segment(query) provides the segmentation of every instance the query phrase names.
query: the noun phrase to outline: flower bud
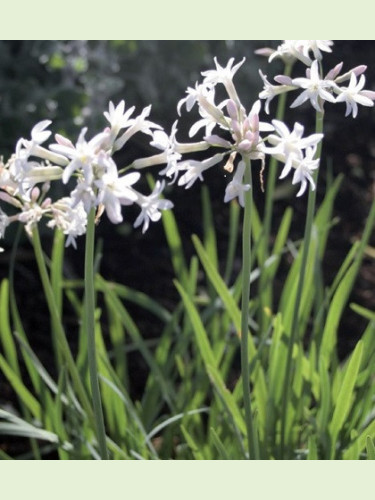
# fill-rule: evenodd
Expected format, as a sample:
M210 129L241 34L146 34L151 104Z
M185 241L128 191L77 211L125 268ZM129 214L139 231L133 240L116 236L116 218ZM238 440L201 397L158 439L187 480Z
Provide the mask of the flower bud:
M238 120L238 111L237 107L235 103L232 99L229 99L227 102L227 106L226 104L227 110L229 115L232 120Z
M34 187L31 192L31 200L34 202L36 202L40 195L40 189L38 187Z

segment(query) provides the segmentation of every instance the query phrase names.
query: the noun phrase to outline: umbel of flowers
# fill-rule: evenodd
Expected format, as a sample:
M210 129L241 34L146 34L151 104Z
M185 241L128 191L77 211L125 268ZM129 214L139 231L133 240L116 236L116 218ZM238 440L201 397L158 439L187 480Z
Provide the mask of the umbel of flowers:
M252 187L244 181L244 159L260 160L264 166L266 155L274 155L285 164L281 177L294 170L293 183L301 182L301 187L297 195L302 195L309 181L315 188L311 172L318 167L319 160L314 158L317 145L322 138L322 134L314 134L303 138L304 127L296 123L292 131L282 122L274 120L270 123L260 121L261 101L257 100L248 112L242 103L233 82L234 75L243 64L245 59L234 65L234 59L230 59L226 67L222 67L215 58L216 69L203 72L203 81L186 90L187 96L180 101L177 108L180 115L183 105L190 112L196 103L201 118L190 127L189 136L193 137L202 129L204 129L203 141L187 144L179 144L175 138L177 128L175 123L170 139L163 137L163 141L157 139L161 136L160 131L153 131L153 145L165 146L165 156L168 165L161 173L174 180L178 179L178 184L187 188L191 187L197 179L203 180L203 173L210 168L220 165L228 172L233 173L233 178L227 186L224 198L225 203L237 197L240 204L244 205L244 193ZM207 150L215 147L215 153L202 160L181 158L183 153ZM218 84L224 86L228 97L220 103L215 103L215 91ZM159 161L158 155L150 158L136 161L134 165L137 168L150 165ZM168 149L175 154L167 154Z
M224 68L214 59L216 68L202 73L203 80L188 88L185 97L178 102L177 111L180 116L184 105L189 113L197 104L199 119L190 127L189 138L195 137L203 128L203 137L199 142L184 144L177 141L177 121L173 125L170 137L163 131L153 129L151 145L160 149L163 153L147 158L136 160L133 165L137 169L166 162L167 166L159 173L189 189L198 179L202 181L205 170L218 167L234 175L226 188L224 198L225 203L237 197L240 204L244 205L244 193L252 187L244 181L244 159L261 160L263 169L267 155L274 157L284 165L278 177L283 178L293 171L292 184L301 184L296 196L300 196L306 191L308 184L315 190L313 172L318 168L317 147L323 136L320 132L304 137L304 126L296 122L291 129L282 121L272 119L269 123L260 121L261 102L265 100L265 112L269 114L270 103L274 97L287 92L302 90L290 107L296 107L309 100L317 112L323 112L324 102L346 104L346 115L358 116L358 105L374 106L375 92L364 89L366 66L362 65L341 74L343 63L338 64L323 77L321 66L322 52L331 52L332 40L286 40L276 49L260 49L258 53L269 57L270 62L276 58L281 58L290 66L297 60L307 65L306 76L294 78L284 75L275 76L275 84L270 83L265 75L260 71L264 87L255 103L247 110L239 98L233 78L246 59L235 64L232 57ZM215 92L218 85L225 87L227 98L217 103ZM209 150L204 160L186 158L186 154Z
M305 77L292 78L286 75L279 75L274 78L276 84L269 83L266 75L259 71L264 84L263 90L259 95L260 99L265 99L265 111L269 114L269 105L275 96L288 92L297 90L303 90L292 103L291 108L299 106L309 100L315 110L319 112L323 111L325 101L332 103L346 103L346 109L345 116L352 115L354 119L358 113L358 104L369 107L374 106L375 92L364 89L365 81L364 71L368 68L364 65L360 65L342 74L343 63L341 61L324 76L321 63L323 56L322 52L331 52L332 40L285 40L276 50L268 48L259 49L255 52L268 58L270 63L276 58L281 58L287 66L291 66L298 60L307 65ZM348 82L347 86L341 83ZM311 51L314 57L311 59Z
M0 239L4 236L5 229L12 221L19 221L23 223L27 232L31 235L33 228L43 217L48 219L47 226L60 228L67 237L66 244L76 246L75 238L86 232L87 216L93 206L97 208L99 214L105 212L112 223L118 224L123 221L122 206L134 204L139 205L140 213L134 223L135 228L141 225L143 232L148 229L150 221L160 220L162 210L171 209L172 203L168 200L162 199L161 195L165 185L165 181L157 181L153 192L149 195L145 195L136 190L134 186L141 176L140 172L133 172L120 175L112 156L118 150L124 147L131 137L138 132L151 135L154 130L161 130L160 126L148 120L151 106L146 107L139 116L133 117L134 107L125 111L125 102L121 101L116 107L111 101L108 112L103 113L109 124L105 129L90 139L86 139L87 129L82 130L75 144L59 134L55 134L55 141L46 148L44 144L52 134L47 128L52 124L49 120L42 121L35 125L31 132L31 139L18 139L15 152L6 164L0 162L0 199L15 208L13 215L7 215L0 207ZM75 180L73 188L66 196L53 201L48 195L51 182L58 181L68 184L73 176Z

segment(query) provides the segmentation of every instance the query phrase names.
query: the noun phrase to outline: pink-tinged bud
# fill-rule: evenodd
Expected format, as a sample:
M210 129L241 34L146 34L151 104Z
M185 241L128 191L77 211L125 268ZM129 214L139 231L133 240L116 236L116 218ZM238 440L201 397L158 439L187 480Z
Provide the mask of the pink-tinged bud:
M250 140L245 139L238 144L238 148L237 149L244 152L248 152L251 150L252 146L252 142L248 141Z
M239 138L242 134L241 132L241 128L239 122L237 120L233 120L231 121L231 125L233 132L233 134Z
M275 51L274 49L268 48L262 48L254 51L255 54L268 57L274 53Z
M366 65L360 65L354 68L353 68L342 75L337 77L335 80L336 83L340 83L350 79L352 74L353 74L357 77L364 73L366 71L367 67Z
M278 83L282 85L292 85L292 79L289 77L285 75L278 75L276 76L275 76L274 80Z
M55 139L58 144L68 147L74 148L74 146L70 140L64 137L59 134L55 134Z
M237 120L238 118L238 110L236 104L232 99L228 99L226 107L229 115L232 120Z
M250 130L251 126L251 121L248 115L248 117L245 118L242 124L242 128L244 132L245 134L246 132L246 131Z
M248 131L245 135L245 139L249 141L252 145L252 146L256 145L259 141L259 134L256 130L253 134L251 131Z
M259 128L259 115L257 114L255 114L251 116L250 126L252 131L257 131Z
M40 189L38 187L34 187L31 192L31 199L34 203L39 198L40 194Z
M362 90L361 92L360 90L360 95L361 95L370 99L374 101L375 101L375 93L374 91L366 90Z
M229 148L231 147L231 143L217 135L212 135L204 137L205 142L212 146L222 147L225 148Z
M359 65L351 70L351 72L358 76L365 72L367 68L367 66L365 65Z
M22 208L22 204L15 198L9 194L3 191L0 191L0 200L2 200L20 209Z
M51 198L46 198L43 202L41 206L41 208L46 209L44 208L48 208L50 206L52 202Z
M341 62L338 64L328 72L325 78L327 80L334 80L339 74L340 73L343 66L343 62Z

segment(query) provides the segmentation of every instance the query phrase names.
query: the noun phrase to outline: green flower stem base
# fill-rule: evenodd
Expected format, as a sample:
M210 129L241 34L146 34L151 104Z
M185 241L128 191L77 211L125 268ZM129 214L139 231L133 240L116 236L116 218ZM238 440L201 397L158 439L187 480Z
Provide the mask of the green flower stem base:
M94 421L94 416L90 402L76 366L62 325L60 316L51 284L44 257L37 225L33 228L32 238L32 242L42 284L44 292L54 328L52 334L56 336L55 343L59 348L62 356L66 364L74 385L83 407L86 412L87 416L92 424Z

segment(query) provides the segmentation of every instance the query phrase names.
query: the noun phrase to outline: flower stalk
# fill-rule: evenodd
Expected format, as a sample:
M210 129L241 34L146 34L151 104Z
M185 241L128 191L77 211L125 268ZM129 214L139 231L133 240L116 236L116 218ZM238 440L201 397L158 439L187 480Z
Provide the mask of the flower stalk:
M294 310L293 315L288 347L283 394L283 400L281 414L280 456L284 459L286 431L287 410L290 397L290 390L292 374L292 360L293 348L296 341L300 314L301 303L306 273L308 254L309 252L315 212L316 198L317 189L310 189L309 192L306 218L302 251L301 266L299 276ZM324 111L317 111L316 116L316 133L323 133ZM322 147L322 140L317 147L315 158L320 158ZM318 169L312 173L316 187L317 185Z
M95 235L95 208L92 208L88 214L88 218L86 236L84 274L85 272L85 292L84 309L85 319L84 323L87 335L87 341L88 363L94 413L96 434L99 448L99 452L102 460L108 460L108 453L106 445L106 436L99 384L96 354L95 331L95 299L94 276L94 257Z
M251 403L250 380L250 374L248 352L248 336L249 314L250 286L251 260L251 210L253 201L252 198L252 190L251 188L244 193L245 208L244 208L242 246L242 259L243 263L242 276L242 291L241 314L241 369L243 388L243 394L248 444L249 460L259 459L259 451L258 438L252 414ZM245 183L252 186L251 160L246 156L242 156L245 163L245 174L244 172Z

